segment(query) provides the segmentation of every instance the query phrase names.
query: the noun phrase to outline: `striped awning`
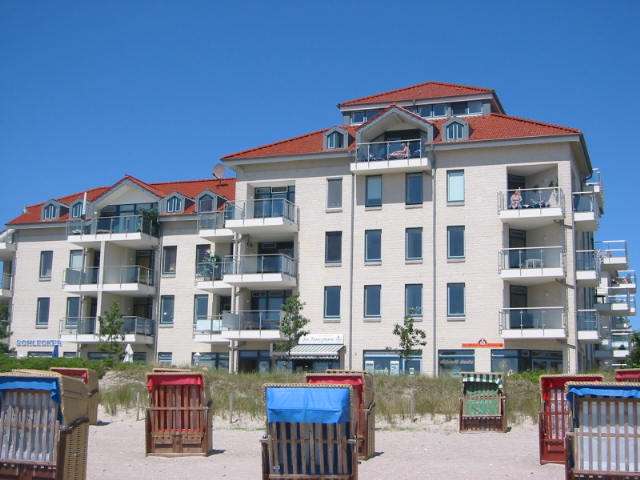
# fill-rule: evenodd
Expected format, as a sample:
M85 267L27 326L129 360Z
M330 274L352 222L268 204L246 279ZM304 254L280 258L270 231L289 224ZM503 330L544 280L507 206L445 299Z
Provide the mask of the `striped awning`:
M335 344L309 344L307 345L297 345L292 348L289 355L290 358L301 359L338 359L340 352L344 347L343 345Z
M501 374L491 373L479 373L475 372L471 373L461 373L462 381L465 382L496 383L501 390L503 387L503 377Z

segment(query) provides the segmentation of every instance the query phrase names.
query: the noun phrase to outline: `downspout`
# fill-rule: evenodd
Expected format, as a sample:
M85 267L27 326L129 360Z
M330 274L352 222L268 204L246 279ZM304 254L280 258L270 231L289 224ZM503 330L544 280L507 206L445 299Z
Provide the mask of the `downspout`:
M351 174L351 207L350 230L350 254L349 277L349 318L348 333L349 363L349 370L353 369L353 318L353 295L354 249L354 231L356 199L356 178L353 172Z
M432 319L433 323L432 332L432 352L433 372L435 377L438 377L437 346L437 284L436 261L436 217L437 213L436 202L436 156L433 141L429 145L432 162Z

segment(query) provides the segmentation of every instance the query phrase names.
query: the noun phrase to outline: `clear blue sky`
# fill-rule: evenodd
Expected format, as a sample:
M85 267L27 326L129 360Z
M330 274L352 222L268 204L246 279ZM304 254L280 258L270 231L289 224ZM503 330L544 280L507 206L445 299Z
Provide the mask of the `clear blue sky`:
M214 2L210 1L62 1L0 0L0 221L10 220L25 205L118 180L125 172L152 181L207 177L215 161L224 154L340 122L335 105L342 100L432 79L496 88L508 113L579 128L585 133L593 163L603 170L606 192L606 212L599 239L629 239L635 258L640 258L639 205L638 112L640 108L640 2L636 0L503 2L297 1Z

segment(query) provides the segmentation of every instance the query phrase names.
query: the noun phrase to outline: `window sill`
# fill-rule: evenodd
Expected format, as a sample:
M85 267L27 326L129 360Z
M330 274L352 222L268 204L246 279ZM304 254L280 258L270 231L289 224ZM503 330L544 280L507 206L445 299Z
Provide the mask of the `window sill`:
M368 323L380 323L381 321L381 317L364 317L363 322Z
M423 264L423 259L405 259L405 264L410 265L419 264Z
M335 207L331 208L327 207L325 211L327 213L339 213L343 211L343 208L341 207Z
M413 317L408 317L410 318L415 322L421 322L423 321L423 317L421 316L411 316Z
M364 265L367 266L378 266L382 265L382 261L380 260L376 260L366 261L365 259Z
M173 328L174 326L174 324L172 323L170 324L158 324L158 328Z
M418 209L423 208L423 203L419 203L421 204L405 204L405 209Z
M42 282L51 282L51 277L39 277L39 281Z
M464 315L460 315L462 316L447 316L447 321L454 322L462 322L466 320L466 316Z
M447 261L449 263L464 263L466 260L465 256L460 258L448 258Z
M49 325L36 325L35 328L38 329L48 329L49 327Z
M340 262L330 263L326 262L325 265L325 267L333 268L337 267L341 267L342 265L342 263Z
M339 323L341 322L341 318L337 317L338 318L323 318L323 323Z
M161 276L161 278L174 278L176 277L176 273L162 273Z
M365 206L365 211L375 211L382 210L382 206Z
M447 206L453 206L451 207L460 206L464 206L465 202L463 201L447 201Z

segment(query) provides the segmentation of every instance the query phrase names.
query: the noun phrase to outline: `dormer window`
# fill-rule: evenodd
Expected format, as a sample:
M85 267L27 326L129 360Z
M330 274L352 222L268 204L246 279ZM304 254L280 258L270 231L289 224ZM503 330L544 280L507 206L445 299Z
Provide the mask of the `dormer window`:
M167 201L166 205L166 209L167 213L176 213L181 211L182 209L182 202L183 202L182 198L181 198L177 196L171 196Z
M380 112L376 109L370 109L372 110L353 111L350 115L350 124L357 124L364 123L372 119Z
M446 134L446 141L455 141L464 139L464 129L465 131L464 125L458 122L453 122L448 124L445 128Z
M335 131L327 136L327 149L333 149L344 148L344 135L337 131Z
M208 194L204 194L199 198L198 203L198 212L210 212L214 211L214 199L212 195Z
M77 202L72 206L71 211L71 217L74 218L80 218L82 215L82 211L83 203L81 202Z
M57 209L57 208L55 204L48 204L43 208L42 217L45 220L50 220L56 218L57 214L56 215Z

